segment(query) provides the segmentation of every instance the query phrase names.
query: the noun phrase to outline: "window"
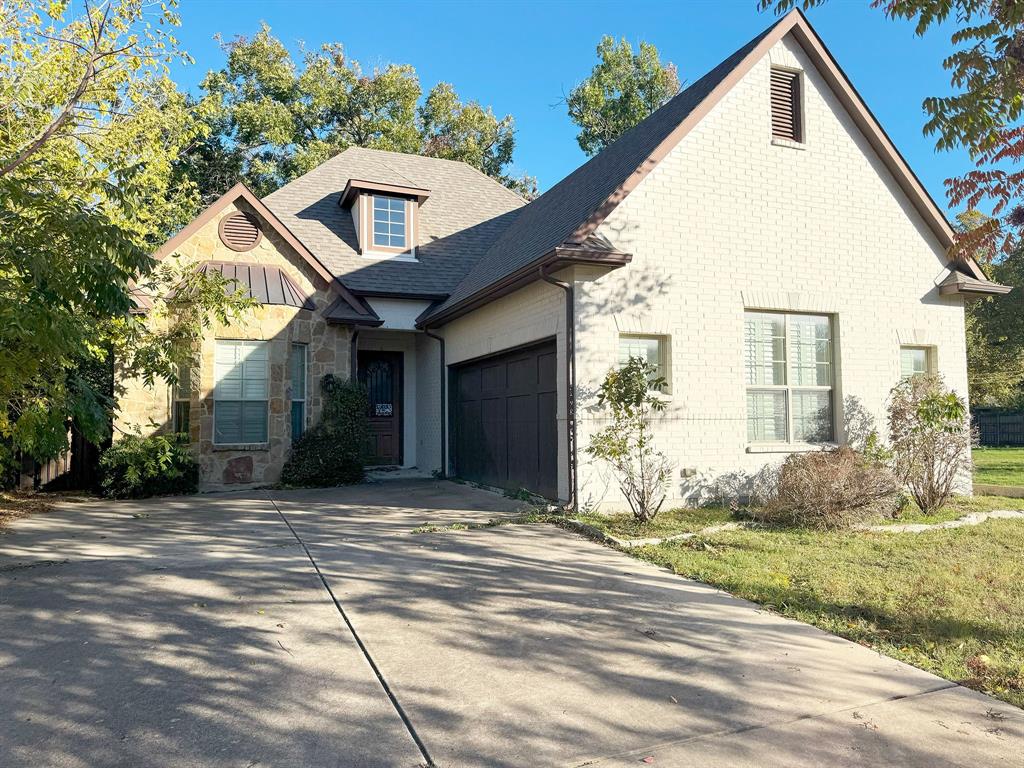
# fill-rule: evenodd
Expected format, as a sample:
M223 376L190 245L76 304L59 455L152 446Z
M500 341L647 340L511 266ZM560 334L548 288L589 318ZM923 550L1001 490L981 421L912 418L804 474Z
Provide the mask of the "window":
M801 110L801 76L799 72L772 68L771 73L770 95L772 134L773 138L796 142L803 142L803 136Z
M214 444L243 444L268 442L268 348L266 342L256 341L216 340L215 358L214 419Z
M373 246L401 249L407 248L406 225L406 201L402 198L374 195L373 200Z
M298 440L305 432L306 399L307 363L307 345L296 343L291 345L290 368L291 394L291 437L293 441Z
M639 358L656 368L656 376L666 380L661 389L667 389L669 381L666 357L667 338L656 336L622 335L619 339L618 360L619 366L624 365L632 358Z
M745 315L745 359L748 441L754 443L828 442L834 438L832 394L833 361L831 320L828 316L770 313L747 311Z
M905 346L900 348L900 373L901 379L906 379L916 375L933 373L933 367L931 363L931 350L926 347L911 347Z
M191 364L186 364L175 365L177 381L172 390L172 429L174 433L189 434L191 395Z

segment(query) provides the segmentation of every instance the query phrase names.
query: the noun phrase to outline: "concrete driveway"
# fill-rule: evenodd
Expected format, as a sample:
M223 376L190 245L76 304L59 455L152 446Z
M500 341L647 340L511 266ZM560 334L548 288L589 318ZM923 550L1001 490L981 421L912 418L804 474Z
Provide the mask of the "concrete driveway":
M207 496L116 504L92 502L16 522L0 539L0 766L56 766L260 766L617 766L650 763L669 766L1021 766L1024 752L1024 712L844 641L548 526L514 526L448 533L411 534L421 523L484 520L515 509L509 500L454 484L430 481L393 481L344 489Z

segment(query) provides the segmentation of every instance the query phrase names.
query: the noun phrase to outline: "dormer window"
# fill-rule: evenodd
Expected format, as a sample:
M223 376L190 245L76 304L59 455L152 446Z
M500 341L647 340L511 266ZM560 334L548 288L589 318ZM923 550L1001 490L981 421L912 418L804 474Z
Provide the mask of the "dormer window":
M402 198L379 195L374 195L372 209L372 235L373 247L407 250L407 219L406 215L407 201Z
M350 209L358 240L360 254L366 259L393 259L403 261L415 261L419 227L419 210L431 193L426 189L377 181L349 179L339 201L341 207Z

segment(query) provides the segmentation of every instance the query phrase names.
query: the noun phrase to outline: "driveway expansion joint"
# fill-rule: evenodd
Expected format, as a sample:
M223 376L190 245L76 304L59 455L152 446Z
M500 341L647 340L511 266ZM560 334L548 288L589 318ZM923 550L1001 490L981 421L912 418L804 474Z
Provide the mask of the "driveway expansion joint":
M273 497L268 491L267 498L304 552L361 653L370 667L424 760L421 768L435 768L435 764L426 747L386 679L361 638L347 613L336 596L304 540L299 535Z

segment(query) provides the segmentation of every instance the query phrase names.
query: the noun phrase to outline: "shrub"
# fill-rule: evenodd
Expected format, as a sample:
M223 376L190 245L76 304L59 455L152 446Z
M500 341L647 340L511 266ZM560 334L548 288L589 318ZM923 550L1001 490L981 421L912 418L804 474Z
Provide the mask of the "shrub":
M328 374L322 378L323 411L320 423L308 431L294 444L281 476L281 485L300 487L324 487L357 483L364 478L364 467L369 455L368 401L364 387Z
M888 416L893 468L897 478L907 489L922 512L930 514L945 504L956 488L958 481L969 477L972 436L968 411L964 400L946 387L939 375L915 375L897 385L890 394Z
M763 493L762 504L751 512L754 518L768 523L826 529L846 528L893 512L898 505L899 489L895 476L884 465L870 460L847 446L834 450L790 455L782 465L774 470L774 474Z
M102 489L106 495L116 498L138 498L160 495L194 493L198 487L198 466L190 451L187 436L158 434L146 437L132 433L119 440L106 450L100 461L102 477Z
M652 412L662 410L664 406L657 393L664 381L657 376L655 367L640 358L630 358L623 367L611 369L606 375L598 394L598 406L609 408L613 423L593 435L587 450L590 455L609 463L621 490L636 519L643 523L653 520L664 502L671 473L671 464L665 455L654 449L650 417Z

